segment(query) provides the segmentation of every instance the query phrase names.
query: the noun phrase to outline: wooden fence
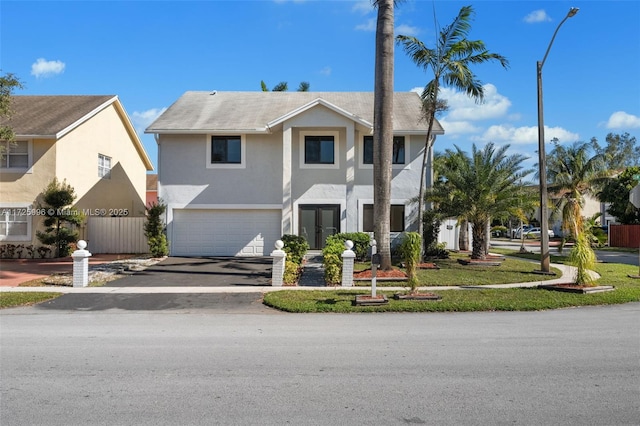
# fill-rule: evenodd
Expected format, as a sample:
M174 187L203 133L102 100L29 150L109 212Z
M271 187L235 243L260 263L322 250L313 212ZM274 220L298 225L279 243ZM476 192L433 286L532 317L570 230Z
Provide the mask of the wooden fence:
M609 224L609 247L623 247L636 248L640 247L640 225L619 225Z
M87 232L88 250L92 253L98 254L145 253L149 252L147 240L144 234L144 225L145 217L90 217L88 221Z

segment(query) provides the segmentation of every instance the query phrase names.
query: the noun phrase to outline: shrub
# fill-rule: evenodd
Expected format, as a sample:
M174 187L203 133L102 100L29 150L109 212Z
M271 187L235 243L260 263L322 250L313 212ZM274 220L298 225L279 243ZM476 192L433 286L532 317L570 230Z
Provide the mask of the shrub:
M323 261L325 282L329 284L335 285L341 282L342 259L341 255L344 250L344 242L340 236L339 238L340 233L327 238L325 246L323 250Z
M305 238L301 236L287 234L280 237L284 244L283 250L287 253L287 261L291 261L296 264L301 265L303 261L305 255L309 249L309 245Z
M406 232L403 240L399 248L400 253L404 261L408 278L408 283L412 293L414 292L418 284L417 270L420 259L420 255L422 240L420 237L419 233L413 232Z
M59 182L55 177L47 186L42 193L42 198L44 205L39 206L47 211L47 215L44 221L45 228L45 232L37 231L36 236L42 244L53 246L55 251L55 257L64 257L69 255L71 251L71 244L77 242L78 234L72 227L82 224L83 216L78 210L71 206L75 200L76 196L74 188L65 181Z
M332 238L335 239L339 239L342 243L342 250L344 250L344 241L351 240L354 244L352 250L354 251L357 260L362 260L366 259L369 250L370 242L370 238L369 234L362 232L357 232L353 233L342 233L336 234L327 238L327 241Z
M608 236L606 232L602 229L598 227L594 227L590 229L593 236L593 240L592 245L596 247L601 247L605 246L608 241Z
M297 283L300 276L301 270L300 264L294 262L287 259L285 262L285 268L283 278L283 283L289 285L293 285Z
M151 255L155 257L160 257L168 255L168 244L165 232L165 227L161 217L166 210L166 205L154 202L148 207L146 207L147 218L144 225L145 236L147 237Z

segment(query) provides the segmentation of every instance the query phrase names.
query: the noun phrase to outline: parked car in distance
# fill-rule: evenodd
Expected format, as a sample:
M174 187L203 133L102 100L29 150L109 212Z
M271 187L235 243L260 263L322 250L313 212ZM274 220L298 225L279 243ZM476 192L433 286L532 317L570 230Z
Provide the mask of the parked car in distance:
M525 231L525 238L534 238L539 239L541 236L541 228L537 227L538 228L532 228L527 231ZM548 230L548 236L552 239L555 235L553 230Z
M511 230L511 238L513 239L522 237L521 229L519 226L518 228L512 229ZM525 234L531 229L534 227L531 225L523 225L522 228L523 229Z

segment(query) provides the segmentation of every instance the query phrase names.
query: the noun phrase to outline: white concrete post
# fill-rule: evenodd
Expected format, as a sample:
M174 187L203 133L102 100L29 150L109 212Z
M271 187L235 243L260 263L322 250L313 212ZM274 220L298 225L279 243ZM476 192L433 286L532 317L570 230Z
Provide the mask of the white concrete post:
M376 291L376 287L377 277L376 279L378 262L379 262L377 254L377 241L373 238L370 243L371 247L371 270L372 274L371 289L371 297L373 298L377 297Z
M86 287L88 284L88 258L93 254L86 250L87 244L85 240L79 240L77 243L78 250L74 251L71 255L73 259L73 287Z
M347 240L344 244L346 250L342 254L342 287L352 287L354 282L353 277L354 267L355 253L351 250L354 244L351 240Z
M273 258L272 275L272 286L283 286L283 278L285 269L286 257L287 256L286 252L282 250L284 244L281 240L277 240L275 244L276 249L270 254Z

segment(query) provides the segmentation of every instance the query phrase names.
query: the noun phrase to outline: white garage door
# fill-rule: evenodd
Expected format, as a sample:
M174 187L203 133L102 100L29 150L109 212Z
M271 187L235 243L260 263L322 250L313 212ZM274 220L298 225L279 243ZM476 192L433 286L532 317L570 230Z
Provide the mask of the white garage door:
M173 211L173 227L171 237L171 255L178 256L263 256L268 255L274 248L275 241L280 238L281 222L281 211L277 210L202 210L181 209Z

